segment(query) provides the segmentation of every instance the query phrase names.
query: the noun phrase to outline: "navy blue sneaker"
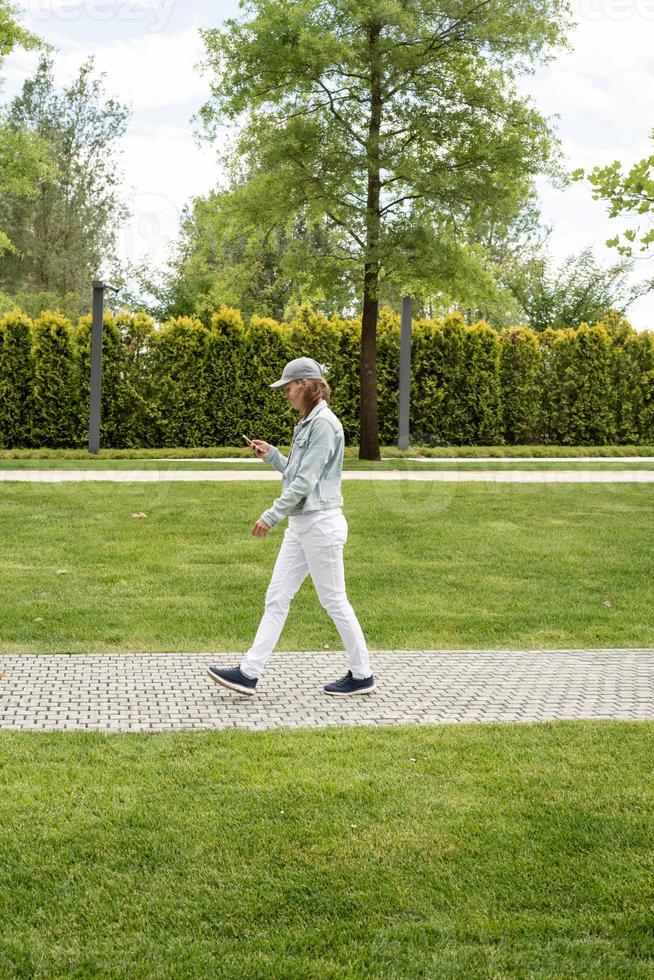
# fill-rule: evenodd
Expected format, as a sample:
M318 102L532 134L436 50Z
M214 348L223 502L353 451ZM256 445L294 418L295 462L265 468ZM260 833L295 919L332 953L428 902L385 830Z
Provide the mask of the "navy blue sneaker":
M229 689L245 695L253 695L259 678L250 678L241 671L240 667L230 668L221 668L216 666L208 667L208 674L214 681Z
M341 678L324 686L323 691L329 695L342 696L364 694L368 694L375 689L374 675L363 679L357 679L353 677L351 670L348 670L347 674Z

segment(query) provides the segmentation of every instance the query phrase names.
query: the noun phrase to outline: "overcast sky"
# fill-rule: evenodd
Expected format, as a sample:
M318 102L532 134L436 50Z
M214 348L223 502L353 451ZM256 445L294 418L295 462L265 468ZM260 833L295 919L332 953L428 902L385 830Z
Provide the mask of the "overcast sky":
M124 141L125 196L134 213L121 234L121 255L162 265L166 260L168 242L175 236L182 208L192 195L203 194L215 186L219 173L213 151L195 140L191 118L208 96L208 81L195 67L204 55L198 27L219 25L225 17L238 15L238 0L18 0L26 25L56 46L56 82L68 82L87 55L94 54L97 67L106 73L105 86L110 95L131 105L132 117ZM542 112L556 123L568 167L590 167L619 159L627 166L653 151L648 137L654 123L654 0L571 0L578 25L571 39L574 49L520 83L533 96ZM606 266L617 260L616 250L606 248L603 241L634 222L607 219L605 203L594 200L585 182L560 191L539 180L543 222L554 225L549 247L559 261L591 244L599 261ZM37 55L18 51L5 60L3 102L18 93L25 78L34 70ZM634 303L628 315L636 329L654 329L654 293ZM637 261L637 279L654 276L654 256Z

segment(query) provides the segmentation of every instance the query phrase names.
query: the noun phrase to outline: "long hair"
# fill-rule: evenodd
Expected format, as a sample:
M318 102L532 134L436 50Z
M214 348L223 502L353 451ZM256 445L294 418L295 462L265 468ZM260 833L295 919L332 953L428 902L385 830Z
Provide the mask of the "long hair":
M331 390L327 381L322 378L320 379L303 379L304 398L303 401L304 417L305 419L322 398L330 405Z

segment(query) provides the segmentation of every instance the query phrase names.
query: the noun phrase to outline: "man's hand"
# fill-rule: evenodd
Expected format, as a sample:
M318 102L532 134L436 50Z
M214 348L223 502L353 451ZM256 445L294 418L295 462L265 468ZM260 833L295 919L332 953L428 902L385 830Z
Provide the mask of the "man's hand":
M260 517L253 526L251 532L253 536L260 537L265 537L266 533L270 528Z

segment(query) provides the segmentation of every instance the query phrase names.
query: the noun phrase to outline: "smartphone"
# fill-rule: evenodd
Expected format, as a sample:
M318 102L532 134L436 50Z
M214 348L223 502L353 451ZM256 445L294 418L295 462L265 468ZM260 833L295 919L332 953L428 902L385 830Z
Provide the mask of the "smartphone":
M243 437L249 445L252 443L252 439L251 441L245 434L241 434L243 435Z

